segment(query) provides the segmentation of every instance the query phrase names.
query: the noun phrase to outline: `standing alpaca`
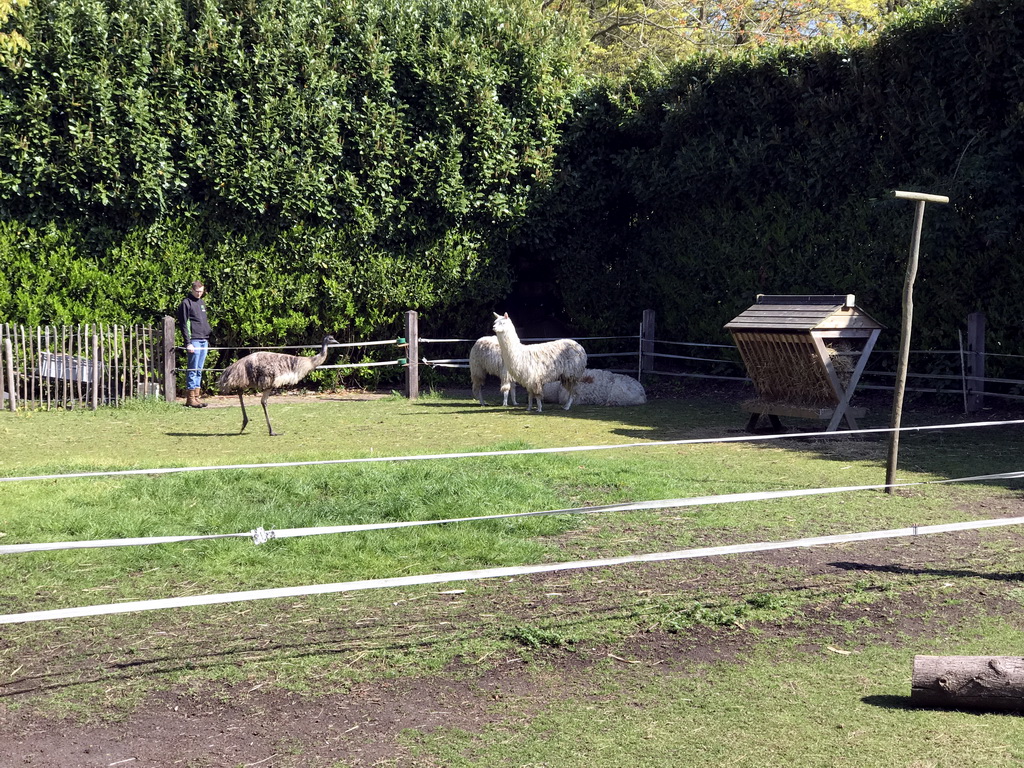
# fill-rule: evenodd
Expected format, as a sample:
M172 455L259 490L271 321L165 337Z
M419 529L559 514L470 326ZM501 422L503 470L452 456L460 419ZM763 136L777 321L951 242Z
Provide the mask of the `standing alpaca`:
M500 315L494 312L495 318L493 328L498 340L504 363L513 380L524 386L528 393L528 412L536 400L537 412L542 412L543 385L554 380L560 382L570 395L563 409L569 410L572 404L576 385L586 369L587 355L582 346L573 340L565 339L526 345L522 344L507 313Z
M222 394L238 393L244 420L239 434L244 431L248 423L244 400L244 392L262 392L261 402L271 437L282 433L274 433L267 410L267 401L271 393L279 389L297 384L314 369L323 364L327 357L329 345L338 343L330 334L323 338L321 351L315 356L290 355L264 351L257 351L241 358L226 368L219 378L218 386Z
M492 375L500 379L501 385L500 389L503 395L503 406L508 406L510 391L513 405L517 405L515 383L503 361L500 347L496 336L486 336L478 339L471 349L469 357L469 365L471 377L473 394L481 405L485 405L482 393L482 387L488 375Z

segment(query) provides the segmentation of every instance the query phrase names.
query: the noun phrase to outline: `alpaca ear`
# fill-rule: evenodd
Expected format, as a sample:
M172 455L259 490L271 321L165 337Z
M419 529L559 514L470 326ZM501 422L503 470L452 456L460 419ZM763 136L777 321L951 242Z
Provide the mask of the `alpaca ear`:
M509 316L507 312L503 315L504 320L505 319L509 319Z
M497 313L492 311L492 313L496 319L500 319L501 316Z

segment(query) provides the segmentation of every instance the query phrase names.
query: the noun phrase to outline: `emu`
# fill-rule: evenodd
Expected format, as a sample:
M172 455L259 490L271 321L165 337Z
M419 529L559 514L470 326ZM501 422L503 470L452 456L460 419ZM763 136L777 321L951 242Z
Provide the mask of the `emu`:
M485 405L482 391L482 387L488 375L492 375L498 378L501 383L500 390L503 396L503 406L508 406L510 391L513 405L518 405L515 390L515 383L503 361L500 347L496 336L486 336L478 339L472 347L469 356L469 364L473 394L481 405Z
M267 410L267 402L270 394L282 388L296 385L313 370L323 364L327 357L329 345L338 343L331 334L323 337L321 351L314 356L290 355L264 351L259 351L246 355L227 367L219 377L218 388L222 394L237 393L241 404L243 419L240 435L245 429L249 420L245 408L244 393L262 392L261 402L271 437L282 434L274 431Z
M494 312L495 320L493 326L501 350L503 361L512 378L526 389L528 394L528 412L532 409L535 400L538 413L542 412L543 385L548 382L559 381L570 395L563 409L569 410L573 401L577 382L583 377L587 362L586 352L580 344L570 338L528 345L522 344L508 314L500 315Z

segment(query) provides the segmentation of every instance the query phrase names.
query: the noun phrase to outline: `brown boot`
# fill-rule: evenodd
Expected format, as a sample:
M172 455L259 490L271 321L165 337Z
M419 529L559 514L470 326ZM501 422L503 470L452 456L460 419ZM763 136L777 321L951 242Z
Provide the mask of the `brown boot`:
M208 403L203 402L200 398L201 398L201 388L197 388L192 391L195 393L194 403L194 407L203 408L208 407Z
M198 396L197 394L198 390L194 389L188 389L186 392L186 398L185 407L196 408L202 407L201 406L198 401Z

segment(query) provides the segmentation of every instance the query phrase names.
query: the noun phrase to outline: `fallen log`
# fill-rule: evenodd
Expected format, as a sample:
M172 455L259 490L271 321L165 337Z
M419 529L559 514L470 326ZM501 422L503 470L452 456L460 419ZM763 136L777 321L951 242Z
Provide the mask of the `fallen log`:
M960 709L1014 711L1024 710L1024 657L1010 656L935 656L917 655L914 660L911 696L912 703L927 706L938 706Z

